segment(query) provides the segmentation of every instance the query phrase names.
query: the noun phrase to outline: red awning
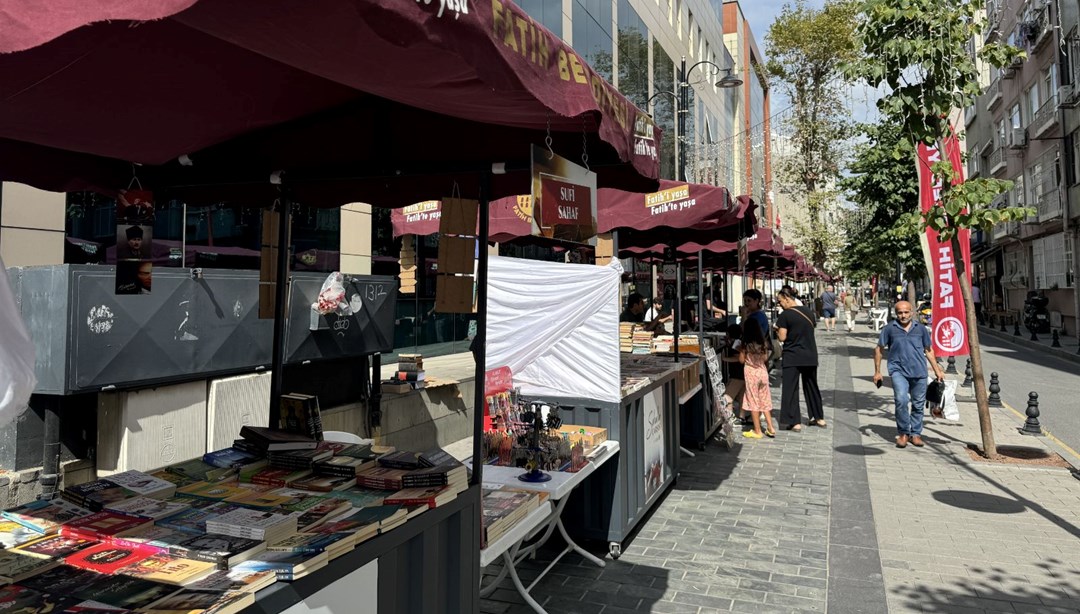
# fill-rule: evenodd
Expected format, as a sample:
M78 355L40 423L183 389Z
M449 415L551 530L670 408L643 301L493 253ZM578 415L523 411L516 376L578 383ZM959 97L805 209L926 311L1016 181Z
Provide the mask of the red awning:
M755 203L748 197L740 197L733 203L727 188L702 184L661 180L661 191L644 194L615 189L598 189L598 232L619 231L619 249L630 247L651 248L656 245L668 246L693 241L708 242L721 239L732 240L752 234L756 226Z
M273 198L268 174L283 169L298 201L315 206L337 206L356 199L384 207L399 206L453 193L477 194L479 171L494 162L508 162L508 173L492 177L492 197L528 192L529 145L542 144L550 129L555 151L576 161L585 132L590 163L600 184L647 191L657 189L659 136L650 119L602 79L567 46L509 1L459 3L469 11L449 9L454 3L395 0L125 0L45 0L32 3L6 3L0 21L0 178L57 190L92 189L107 192L127 186L134 170L146 188L194 199Z

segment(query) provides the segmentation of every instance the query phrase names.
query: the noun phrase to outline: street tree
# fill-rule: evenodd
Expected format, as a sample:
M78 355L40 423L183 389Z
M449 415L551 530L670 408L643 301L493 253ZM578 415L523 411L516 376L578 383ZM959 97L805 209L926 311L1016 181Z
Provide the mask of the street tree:
M841 252L840 263L847 276L866 280L874 275L888 275L899 263L909 270L920 270L924 265L918 237L903 220L914 202L918 202L918 179L915 166L910 163L916 153L910 140L905 138L897 124L889 120L878 123L861 125L859 131L864 139L854 147L854 152L847 165L847 173L839 182L840 189L856 207L843 229L845 244Z
M1009 182L990 179L977 179L953 185L958 175L945 154L947 141L956 135L949 119L950 113L973 104L980 93L978 61L999 68L1024 55L1021 50L1003 43L986 44L974 58L967 50L967 41L981 35L980 13L983 3L969 0L867 0L861 5L857 38L863 56L848 65L847 74L887 91L877 104L884 117L896 123L913 144L936 146L943 160L932 165L931 172L941 186L940 199L925 215L915 211L906 218L911 226L920 230L931 229L952 245L966 317L973 375L984 455L993 459L997 456L980 353L979 338L970 285L960 245L959 231L966 229L990 230L995 224L1027 218L1034 211L1023 207L990 208L991 200L1011 187Z
M822 8L809 7L803 0L785 5L765 36L765 52L769 59L764 68L773 86L792 103L789 121L791 153L777 157L775 170L780 187L806 208L807 215L802 250L816 267L825 268L827 256L839 239L838 229L825 223L821 208L834 202L828 193L834 190L853 125L843 99L845 78L841 67L856 57L857 51L854 41L856 3L850 0L827 0Z

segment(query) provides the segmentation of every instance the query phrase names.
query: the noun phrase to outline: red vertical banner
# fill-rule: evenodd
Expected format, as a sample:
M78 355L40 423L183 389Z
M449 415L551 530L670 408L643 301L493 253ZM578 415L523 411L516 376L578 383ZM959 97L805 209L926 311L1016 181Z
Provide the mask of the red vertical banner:
M939 356L950 356L967 355L969 351L965 311L957 271L958 259L962 259L967 278L970 285L970 231L966 229L958 231L958 239L962 252L955 255L951 241L940 241L937 231L926 229L931 262L927 264L931 275L932 289L933 322L931 333L935 354ZM932 165L942 160L939 148L920 144L917 149L918 158L917 167L919 177L921 210L924 214L940 204L941 180L931 172ZM956 175L952 185L963 183L963 172L962 157L958 141L953 135L946 139L947 154Z

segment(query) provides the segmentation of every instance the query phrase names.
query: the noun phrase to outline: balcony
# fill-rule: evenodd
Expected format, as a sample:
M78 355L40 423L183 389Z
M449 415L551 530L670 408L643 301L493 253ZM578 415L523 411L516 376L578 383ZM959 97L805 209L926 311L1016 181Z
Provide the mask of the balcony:
M1062 209L1060 196L1056 188L1052 188L1038 196L1036 204L1037 218L1038 223L1045 222L1062 217Z
M988 111L993 109L1000 104L1003 98L1003 85L1000 78L995 78L991 83L986 92L988 97L986 105Z
M1058 124L1058 111L1057 98L1056 94L1045 102L1036 112L1033 117L1031 124L1033 131L1033 138L1037 138Z
M1000 24L1003 12L999 3L988 4L986 11L986 19L983 26L984 43L988 44L996 41L1000 33Z
M991 175L996 175L1000 172L1003 172L1007 167L1007 160L1005 156L1004 148L999 147L990 154L988 158L989 171Z
M1053 28L1050 20L1049 5L1045 5L1040 8L1030 13L1026 20L1020 24L1021 37L1031 48L1033 54L1038 52L1048 41L1052 39Z

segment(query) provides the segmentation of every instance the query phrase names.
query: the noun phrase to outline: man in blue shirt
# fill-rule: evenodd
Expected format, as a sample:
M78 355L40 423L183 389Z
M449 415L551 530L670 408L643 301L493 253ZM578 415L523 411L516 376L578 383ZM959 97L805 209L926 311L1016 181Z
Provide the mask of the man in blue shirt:
M914 446L921 447L925 444L921 437L926 396L928 371L927 364L931 365L938 380L944 380L944 373L935 358L929 331L925 326L913 320L913 307L908 301L899 301L894 308L896 318L882 329L874 354L874 383L879 387L882 381L881 364L884 349L888 349L888 372L892 379L898 436L896 442L897 447L904 448L910 440Z

